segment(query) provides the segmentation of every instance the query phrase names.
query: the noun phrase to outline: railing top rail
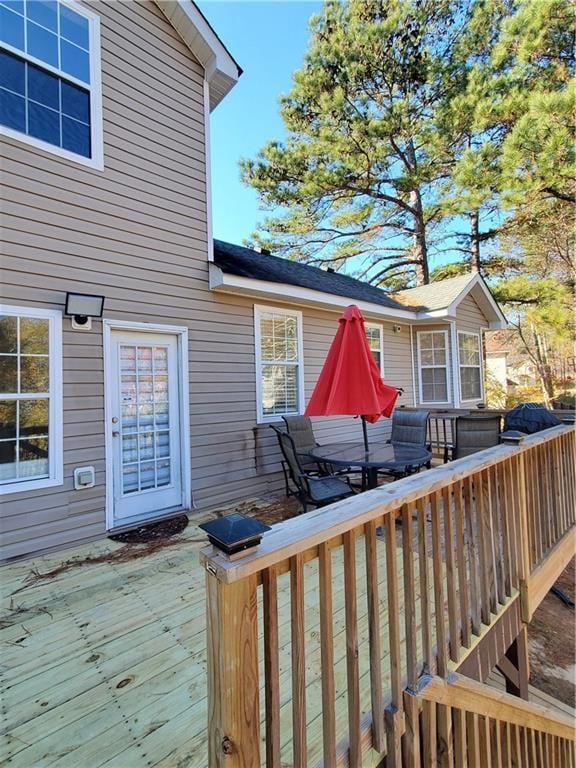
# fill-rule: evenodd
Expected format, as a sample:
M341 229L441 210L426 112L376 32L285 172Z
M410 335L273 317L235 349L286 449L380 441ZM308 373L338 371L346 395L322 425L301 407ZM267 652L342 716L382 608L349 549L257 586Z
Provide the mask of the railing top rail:
M265 534L257 551L239 560L231 561L210 546L201 551L201 563L222 582L233 583L285 561L291 557L337 537L372 520L381 518L422 497L433 493L525 451L531 447L551 441L563 434L574 431L574 427L561 425L527 437L518 445L499 445L422 473L417 474L308 513L305 517L296 517L275 525L272 530Z

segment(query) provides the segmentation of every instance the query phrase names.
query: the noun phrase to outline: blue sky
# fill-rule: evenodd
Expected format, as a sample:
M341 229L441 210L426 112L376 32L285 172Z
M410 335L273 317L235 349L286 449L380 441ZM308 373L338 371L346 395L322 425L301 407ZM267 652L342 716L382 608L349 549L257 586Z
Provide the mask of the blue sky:
M215 237L239 244L255 230L257 223L265 215L259 209L256 193L240 181L238 161L242 157L253 157L268 139L284 139L283 125L279 115L278 96L290 90L292 73L300 67L307 46L308 32L308 19L322 7L320 2L271 0L259 2L204 0L198 5L244 71L237 85L211 115L211 138L213 229Z

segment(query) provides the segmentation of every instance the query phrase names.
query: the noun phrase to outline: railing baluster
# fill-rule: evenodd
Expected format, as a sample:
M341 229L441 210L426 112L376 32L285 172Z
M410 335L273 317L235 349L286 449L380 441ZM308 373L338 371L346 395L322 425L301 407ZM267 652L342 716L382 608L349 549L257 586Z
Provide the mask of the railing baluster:
M470 579L470 608L472 632L476 635L480 635L481 627L481 611L482 597L481 582L478 575L479 557L477 544L479 540L477 518L474 514L474 491L472 477L468 476L464 482L464 499L468 564Z
M465 647L470 647L471 639L470 605L469 596L469 582L466 564L466 549L464 528L463 491L463 486L462 481L457 481L454 486L454 506L455 518L456 552L458 576L458 590L460 609L462 642Z
M369 636L371 703L372 711L373 746L379 752L384 752L386 740L382 715L383 700L382 679L382 657L380 627L380 615L377 550L377 521L371 521L364 526L366 561L367 597Z
M360 768L361 764L360 701L359 679L358 642L356 571L356 536L354 530L344 533L344 581L345 603L347 679L348 709L349 739L349 764L351 768Z
M429 701L424 701L422 705L422 734L423 738L422 749L423 764L425 768L436 768L437 764L437 728L436 703Z
M452 731L452 711L449 706L441 705L437 705L437 721L439 754L439 763L442 768L454 768L453 732ZM461 768L458 764L455 768Z
M396 555L396 542L395 519L393 515L389 514L385 518L386 565L389 633L390 661L390 688L392 705L397 708L401 707L402 697L402 691L400 661L400 640L397 566Z
M429 579L429 556L427 514L428 497L423 497L418 499L416 504L418 521L419 565L419 570L421 629L422 634L423 656L425 671L431 672L433 668L433 654L431 638L430 588Z
M445 608L443 594L444 570L442 556L442 547L440 521L440 492L436 491L432 495L431 499L432 521L433 580L434 585L435 617L437 648L437 665L438 675L444 677L447 672L447 655L444 613Z
M480 755L480 741L479 732L478 715L471 713L466 713L467 734L468 744L468 763L470 768L482 768L482 765Z
M408 687L412 690L417 690L419 672L417 666L416 619L415 588L413 542L412 512L409 505L404 505L401 512L404 589L404 606L406 637L406 658Z
M323 749L324 765L328 768L336 768L336 738L335 705L334 656L333 600L332 579L332 554L329 542L323 542L319 548L319 598L320 620L321 655L322 697Z
M452 713L454 740L454 758L456 768L467 768L468 764L467 747L466 718L466 714L462 709L453 708Z
M444 544L446 567L447 595L449 628L449 646L450 658L453 662L458 660L461 642L459 628L459 603L456 591L454 561L454 543L452 519L452 495L454 486L448 486L442 489L444 529Z
M277 572L275 567L270 567L262 573L263 592L264 644L266 729L266 768L280 768L281 763L280 754L280 697L279 664L278 602Z
M484 624L490 624L491 599L491 574L490 563L491 557L489 533L490 529L486 504L486 492L487 482L483 472L475 477L474 487L476 503L479 549L480 580L481 590L481 617Z
M505 584L506 576L507 560L504 555L504 532L503 509L501 503L501 499L498 478L497 466L492 466L488 471L490 480L491 518L493 531L491 536L493 543L492 547L494 560L494 565L496 592L496 597L501 606L506 600Z
M292 697L293 759L295 768L305 768L307 764L306 711L305 636L303 555L300 553L290 558L291 610L292 679Z
M515 560L513 552L513 541L511 533L512 517L510 508L511 502L509 483L507 481L507 476L511 469L511 465L508 459L507 461L497 468L498 485L500 498L500 511L502 522L504 573L505 576L504 587L505 594L508 598L512 593L513 572L515 567Z

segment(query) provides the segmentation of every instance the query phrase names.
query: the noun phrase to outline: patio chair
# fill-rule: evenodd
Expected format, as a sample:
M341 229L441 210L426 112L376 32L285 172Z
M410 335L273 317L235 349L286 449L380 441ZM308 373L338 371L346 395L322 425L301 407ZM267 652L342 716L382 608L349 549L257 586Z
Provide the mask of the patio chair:
M392 417L392 429L390 443L395 444L421 446L426 446L427 442L428 430L429 411L411 411L395 410Z
M453 459L458 459L499 444L501 429L501 419L499 415L471 415L469 416L459 416L455 425Z
M388 442L394 445L424 447L430 450L428 435L429 411L414 411L394 410L392 417L392 427L391 436ZM411 472L405 472L401 473L392 471L384 471L377 474L390 475L397 477L402 477ZM426 468L430 468L430 463L428 463Z
M333 475L347 475L354 471L349 468L341 468L336 469L333 465L322 462L315 461L309 457L309 452L319 445L315 437L310 417L298 415L299 416L283 416L282 418L286 425L287 431L292 438L296 447L300 463L304 471L308 474Z
M333 475L311 475L305 472L300 462L295 442L291 435L271 424L272 429L276 432L288 475L295 489L292 493L300 499L303 513L307 513L309 504L316 507L321 507L356 493L348 481Z

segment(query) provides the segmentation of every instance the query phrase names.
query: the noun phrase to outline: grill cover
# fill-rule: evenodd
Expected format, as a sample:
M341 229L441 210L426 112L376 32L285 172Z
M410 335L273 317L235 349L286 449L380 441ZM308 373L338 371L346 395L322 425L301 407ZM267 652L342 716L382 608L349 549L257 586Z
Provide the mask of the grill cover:
M562 422L552 413L539 403L526 403L515 407L505 415L505 430L517 430L527 434L535 433L551 427L561 425Z

